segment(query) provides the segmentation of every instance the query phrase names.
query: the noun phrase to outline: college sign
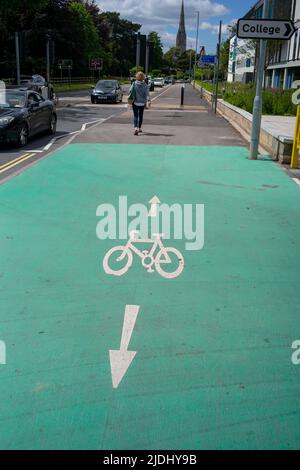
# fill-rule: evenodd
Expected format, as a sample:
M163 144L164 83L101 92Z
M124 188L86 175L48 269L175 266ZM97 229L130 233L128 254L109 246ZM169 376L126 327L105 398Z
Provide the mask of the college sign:
M292 37L296 30L294 24L291 20L270 20L264 19L260 20L254 19L240 19L238 22L237 32L237 36L242 39L254 39L277 40L288 40Z

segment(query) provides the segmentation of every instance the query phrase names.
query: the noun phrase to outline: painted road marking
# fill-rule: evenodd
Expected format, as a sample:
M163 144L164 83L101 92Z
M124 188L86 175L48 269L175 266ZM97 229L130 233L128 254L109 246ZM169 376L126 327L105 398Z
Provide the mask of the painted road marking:
M142 265L151 275L156 270L159 275L167 279L173 279L179 277L182 273L184 269L184 257L177 249L170 247L165 247L161 241L162 234L153 234L156 239L140 239L135 236L139 233L135 231L130 234L130 238L125 246L118 246L114 247L107 252L103 260L103 268L106 274L116 276L122 276L126 274L132 266L134 252L141 260ZM177 258L178 267L172 272L165 271L161 265L171 265L172 261L169 255L172 254ZM125 261L125 265L123 267L115 269L110 267L109 263L112 258L118 263ZM140 250L133 244L152 244L152 247L150 251Z
M137 353L137 352L128 351L129 344L133 331L137 318L139 312L140 306L132 305L126 305L124 317L122 335L121 339L120 350L110 350L109 353L113 388L116 389L120 384L126 373Z
M169 85L164 91L160 93L151 100L152 102L154 101L163 95L170 89L171 85Z
M0 173L7 171L17 165L31 158L36 155L33 153L29 154L26 154L0 167Z
M160 203L161 202L157 196L155 196L149 201L151 205L151 207L149 213L149 217L155 217L157 216L157 212L158 206Z
M44 146L42 150L30 150L27 152L38 153L43 153L44 151L48 151L56 142L56 141L61 139L65 137L75 135L82 132L83 131L85 131L87 126L96 124L100 124L114 116L110 116L109 118L105 119L100 119L88 122L82 124L81 128L77 130L72 132L68 132L62 135L55 137L45 146Z
M293 178L293 180L299 187L300 185L300 180L297 178Z

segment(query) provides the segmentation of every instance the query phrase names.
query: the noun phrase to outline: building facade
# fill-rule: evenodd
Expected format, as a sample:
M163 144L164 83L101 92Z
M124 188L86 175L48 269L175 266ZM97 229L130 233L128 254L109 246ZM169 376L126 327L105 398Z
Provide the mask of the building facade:
M230 40L230 50L228 70L228 75L227 82L235 82L248 83L254 80L255 65L255 61L256 51L251 42L246 41L238 38L235 34Z
M187 38L185 26L185 18L184 5L184 1L182 0L181 11L179 25L179 27L176 40L176 47L181 50L182 53L186 51L187 43Z
M270 5L269 18L280 19L293 19L297 31L289 41L283 41L269 42L267 61L267 68L265 76L265 83L267 87L288 89L293 87L293 82L300 79L300 0L270 0L269 5ZM254 79L256 58L257 54L253 41L245 41L233 36L230 41L230 52L228 74L228 81L246 82ZM261 18L263 13L263 6L264 0L260 0L255 5L245 16L245 18Z

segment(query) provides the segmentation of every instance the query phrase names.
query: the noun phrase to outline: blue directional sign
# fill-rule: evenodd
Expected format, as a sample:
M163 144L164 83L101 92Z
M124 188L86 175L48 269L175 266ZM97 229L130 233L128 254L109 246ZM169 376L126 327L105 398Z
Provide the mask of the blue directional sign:
M217 57L214 55L204 55L200 57L199 63L202 64L211 65L215 65Z

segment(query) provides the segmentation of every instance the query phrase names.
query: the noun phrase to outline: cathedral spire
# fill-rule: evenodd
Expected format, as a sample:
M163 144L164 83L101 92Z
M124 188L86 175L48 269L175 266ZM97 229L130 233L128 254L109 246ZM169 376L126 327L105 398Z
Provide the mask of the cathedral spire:
M185 26L185 18L184 5L184 1L182 0L181 12L179 24L179 27L177 35L176 43L176 47L180 49L182 53L186 51L186 44L187 40Z

